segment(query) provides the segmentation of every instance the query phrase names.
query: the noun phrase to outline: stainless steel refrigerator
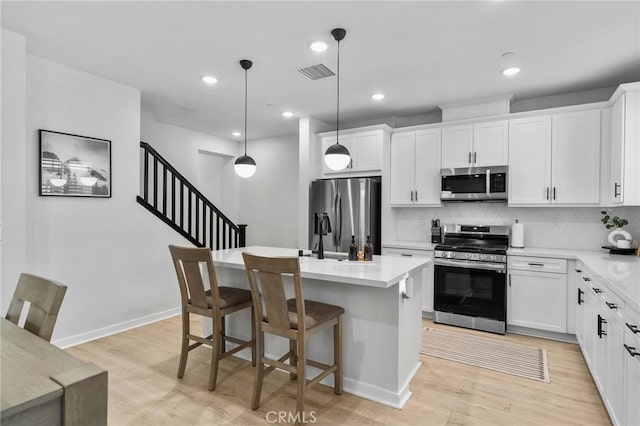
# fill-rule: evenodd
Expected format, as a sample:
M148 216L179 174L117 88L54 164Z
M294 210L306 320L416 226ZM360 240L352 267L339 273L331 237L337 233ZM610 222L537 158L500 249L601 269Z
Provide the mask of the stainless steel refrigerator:
M374 254L381 254L381 181L379 176L369 178L354 178L319 180L312 182L310 196L309 244L312 251L317 250L319 236L315 235L314 228L316 214L327 213L329 217L331 232L324 236L324 251L348 252L352 235L355 235L358 250L362 250L367 236L370 236L374 247Z

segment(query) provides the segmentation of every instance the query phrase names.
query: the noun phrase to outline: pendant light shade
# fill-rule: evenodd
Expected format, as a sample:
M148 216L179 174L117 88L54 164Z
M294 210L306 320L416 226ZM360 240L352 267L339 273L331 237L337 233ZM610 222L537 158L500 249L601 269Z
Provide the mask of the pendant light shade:
M241 177L246 178L251 177L255 173L256 169L256 164L252 157L246 155L242 155L237 158L235 162L234 168L237 175Z
M336 143L330 146L325 152L324 157L327 167L333 170L341 170L345 168L351 160L350 154L347 148L343 145L339 145L339 110L340 88L340 41L344 39L346 35L346 30L339 28L331 30L331 36L338 42L337 65L337 72L336 74L337 80L336 128Z
M244 131L244 155L238 157L235 162L234 169L237 175L243 178L249 178L256 172L256 164L254 159L247 155L246 151L247 145L247 72L252 66L252 61L244 59L239 62L245 73L245 88Z

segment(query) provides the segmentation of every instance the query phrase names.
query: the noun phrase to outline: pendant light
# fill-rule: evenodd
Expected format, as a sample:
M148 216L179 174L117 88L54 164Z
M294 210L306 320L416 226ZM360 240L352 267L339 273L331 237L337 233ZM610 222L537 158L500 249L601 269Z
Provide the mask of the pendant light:
M235 162L234 168L237 175L244 178L249 178L256 172L256 164L253 158L247 155L246 151L247 145L247 72L252 66L252 61L245 59L239 61L241 66L245 71L245 98L244 121L244 155L238 157Z
M338 42L337 65L337 96L336 119L336 143L330 146L325 152L324 157L326 165L332 170L341 170L348 166L351 159L348 149L343 145L339 145L339 137L338 133L339 129L339 116L340 72L340 41L344 39L346 35L346 30L339 28L331 30L331 36Z

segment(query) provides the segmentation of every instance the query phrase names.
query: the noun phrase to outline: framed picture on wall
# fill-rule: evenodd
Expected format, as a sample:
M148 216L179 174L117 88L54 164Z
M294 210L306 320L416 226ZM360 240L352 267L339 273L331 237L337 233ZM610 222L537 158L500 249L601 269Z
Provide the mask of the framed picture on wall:
M39 196L98 197L106 198L111 197L111 141L103 139L39 129L39 177L40 183Z

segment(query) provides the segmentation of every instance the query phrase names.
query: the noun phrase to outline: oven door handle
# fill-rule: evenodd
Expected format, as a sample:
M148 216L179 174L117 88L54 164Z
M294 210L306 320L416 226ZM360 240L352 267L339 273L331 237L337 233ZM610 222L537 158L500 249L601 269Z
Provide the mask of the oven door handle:
M440 258L436 258L434 261L434 265L460 267L460 268L475 269L490 270L502 272L506 272L506 264L502 264L479 262L469 261L451 260Z

